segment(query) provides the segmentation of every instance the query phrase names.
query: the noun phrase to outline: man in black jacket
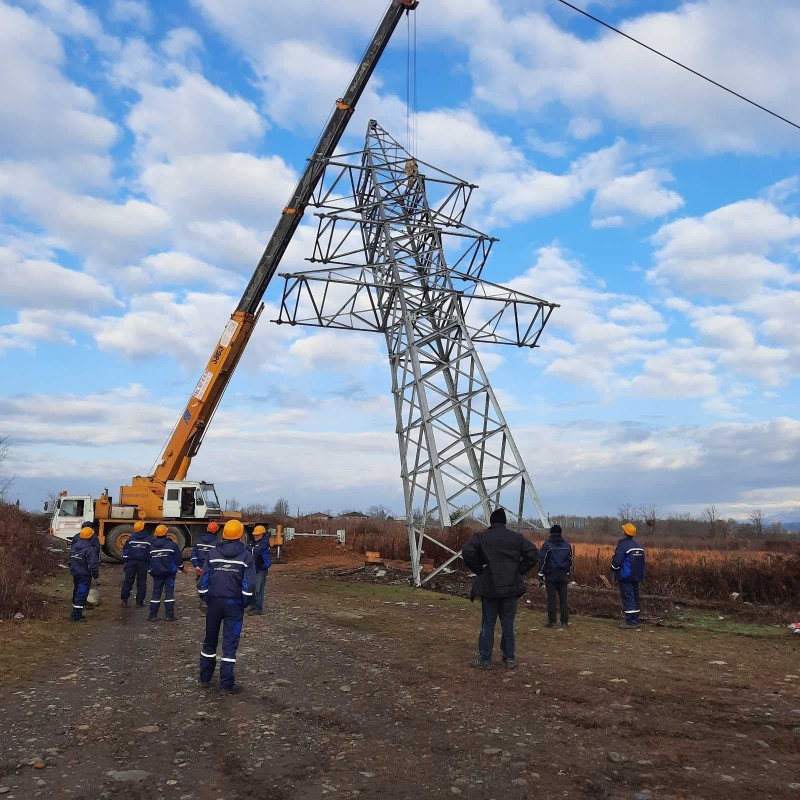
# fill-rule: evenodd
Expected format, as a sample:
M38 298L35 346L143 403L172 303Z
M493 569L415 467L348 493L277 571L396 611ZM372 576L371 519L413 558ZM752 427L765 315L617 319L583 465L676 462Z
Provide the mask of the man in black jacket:
M540 550L539 559L539 577L546 583L547 597L547 611L548 619L546 627L553 629L556 625L556 601L557 597L560 608L560 618L562 627L569 627L569 615L567 598L569 578L573 564L573 551L571 545L564 539L561 526L556 524L551 527L549 537Z
M478 596L482 599L482 621L479 639L479 658L470 665L483 669L492 669L491 662L496 621L500 617L502 633L500 646L504 665L510 670L516 667L514 626L518 600L525 592L523 576L537 564L537 547L521 535L506 528L506 512L502 508L494 510L490 517L490 528L473 536L462 548L462 556L467 566L476 575L470 600Z

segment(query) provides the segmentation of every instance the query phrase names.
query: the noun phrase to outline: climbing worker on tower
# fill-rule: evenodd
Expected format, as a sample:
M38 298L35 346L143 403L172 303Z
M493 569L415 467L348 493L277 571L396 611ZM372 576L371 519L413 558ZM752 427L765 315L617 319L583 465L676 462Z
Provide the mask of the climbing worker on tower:
M140 520L133 524L133 533L124 544L123 548L124 578L121 591L121 603L123 607L127 607L134 581L136 582L136 594L135 603L137 608L142 608L147 592L147 582L148 560L153 541L151 535L145 531L145 523Z
M92 578L99 582L99 562L96 549L92 541L94 534L93 528L89 525L84 525L77 536L74 536L71 544L69 564L73 579L72 609L70 620L75 623L84 622L83 611L89 591Z
M252 602L255 579L255 568L252 554L241 540L245 528L239 520L233 519L226 522L223 529L222 540L210 552L198 584L199 595L207 604L205 639L201 648L199 682L202 687L208 687L216 667L216 653L221 625L223 630L222 655L220 669L220 694L235 694L241 691L241 685L235 682L234 667L243 621L244 610Z
M618 544L611 563L613 574L619 585L625 620L621 627L634 630L642 630L639 626L640 605L639 598L639 585L645 576L645 550L634 538L637 531L635 524L628 522L621 525L624 535Z
M271 565L269 536L264 526L258 525L253 529L254 544L251 548L256 572L253 602L247 613L252 615L263 615L263 609L265 590L268 574Z
M208 523L206 531L200 534L195 542L191 552L191 561L195 569L198 581L203 569L209 552L217 544L219 525L215 520Z
M153 588L149 612L148 621L156 622L158 614L163 590L166 621L171 622L176 620L175 613L174 599L175 577L178 570L186 574L181 551L176 543L167 538L168 528L163 524L159 524L155 530L155 539L151 545L148 562L148 569L153 578Z

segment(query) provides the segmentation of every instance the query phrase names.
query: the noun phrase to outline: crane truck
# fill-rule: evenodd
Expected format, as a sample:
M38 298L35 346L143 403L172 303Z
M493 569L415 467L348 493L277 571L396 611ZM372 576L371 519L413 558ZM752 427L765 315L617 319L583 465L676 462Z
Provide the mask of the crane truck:
M172 432L157 467L151 475L134 477L128 485L121 486L117 502L105 491L96 499L89 495L71 495L63 491L55 503L50 530L50 535L70 540L87 521L95 528L105 553L113 558L121 559L123 546L133 531L133 522L142 520L151 532L159 522L168 525L168 534L183 550L213 520L224 521L241 515L222 510L213 483L186 480L191 462L198 450L264 307L262 298L298 226L324 171L324 160L332 155L344 132L359 99L402 16L418 7L418 0L391 0L389 5L343 96L338 100L238 304L225 327L198 382Z

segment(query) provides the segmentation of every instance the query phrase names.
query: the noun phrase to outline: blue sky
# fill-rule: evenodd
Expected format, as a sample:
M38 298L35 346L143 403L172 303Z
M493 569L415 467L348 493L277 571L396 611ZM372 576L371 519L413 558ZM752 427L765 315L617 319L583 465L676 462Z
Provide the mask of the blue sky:
M800 285L800 133L547 0L422 0L418 12L418 156L479 184L468 222L499 237L485 276L561 304L535 352L489 348L481 352L547 511L613 514L620 503L648 503L665 512L697 512L714 503L725 515L744 517L755 508L785 521L800 518L798 392ZM4 470L17 475L14 492L32 508L50 491L94 492L150 470L258 258L322 124L384 9L385 2L296 0L290 5L251 0L106 0L0 0L0 70L9 78L0 99L0 434L10 434L13 449ZM190 474L216 483L222 497L270 504L280 495L306 510L402 504L388 367L381 337L290 329L269 324L281 292L278 281L267 291L268 308ZM767 15L746 0L607 2L586 7L641 39L790 117L800 88L800 8L790 0L774 0ZM402 23L351 124L343 146L358 147L371 116L404 140L407 29ZM302 227L280 270L300 269L314 234Z

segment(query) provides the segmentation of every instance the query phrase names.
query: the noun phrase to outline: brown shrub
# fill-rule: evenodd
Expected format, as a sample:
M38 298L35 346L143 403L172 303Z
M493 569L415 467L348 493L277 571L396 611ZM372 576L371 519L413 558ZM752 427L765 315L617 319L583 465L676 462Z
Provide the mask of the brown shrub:
M11 505L0 504L0 619L12 619L17 612L29 618L46 618L46 602L37 594L35 586L46 577L56 573L58 558L47 548L51 540L46 536L35 531L33 517Z

